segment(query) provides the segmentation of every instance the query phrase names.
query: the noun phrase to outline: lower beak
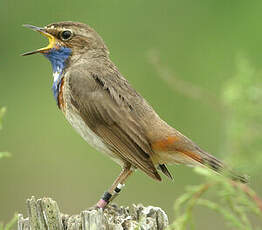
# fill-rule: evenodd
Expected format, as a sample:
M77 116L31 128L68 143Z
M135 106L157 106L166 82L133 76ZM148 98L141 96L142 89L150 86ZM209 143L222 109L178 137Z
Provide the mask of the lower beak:
M24 53L24 54L21 55L24 56L25 56L37 53L46 53L50 50L55 47L56 43L56 41L55 37L47 32L46 32L45 28L38 27L31 25L25 24L27 25L23 25L23 26L31 29L40 33L46 37L48 38L49 42L48 46L44 47L45 48L38 49L34 51Z

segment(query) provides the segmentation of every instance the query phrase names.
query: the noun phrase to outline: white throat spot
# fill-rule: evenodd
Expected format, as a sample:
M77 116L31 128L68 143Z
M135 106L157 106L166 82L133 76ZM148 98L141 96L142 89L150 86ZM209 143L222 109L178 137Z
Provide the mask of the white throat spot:
M57 82L59 78L60 74L59 72L54 72L53 74L54 82Z
M55 72L53 72L54 83L55 82L57 82L58 81L62 71L61 68L58 67Z

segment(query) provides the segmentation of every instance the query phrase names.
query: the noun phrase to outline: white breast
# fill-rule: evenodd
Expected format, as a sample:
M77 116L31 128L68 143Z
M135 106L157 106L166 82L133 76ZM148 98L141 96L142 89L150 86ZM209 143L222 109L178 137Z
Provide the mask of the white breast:
M76 130L90 145L103 152L109 153L108 152L110 151L102 141L101 138L96 135L86 124L78 113L78 112L73 109L74 110L69 109L71 110L66 110L66 114L65 112L66 117L69 122Z
M87 125L80 115L77 109L72 105L71 100L69 87L68 82L66 78L63 79L65 79L64 84L65 89L63 91L63 96L65 103L65 110L63 111L66 118L69 122L81 136L84 140L88 142L91 146L100 151L108 155L117 163L122 166L123 166L123 161L116 156L116 154L111 151L101 139L101 138L94 133Z
M100 151L110 156L112 160L113 160L120 165L123 166L123 161L120 159L111 151L107 147L103 142L99 136L98 136L89 128L81 117L75 109L76 108L71 107L71 109L66 109L65 114L66 117L69 122L76 130L82 137L84 140L88 142L91 146Z

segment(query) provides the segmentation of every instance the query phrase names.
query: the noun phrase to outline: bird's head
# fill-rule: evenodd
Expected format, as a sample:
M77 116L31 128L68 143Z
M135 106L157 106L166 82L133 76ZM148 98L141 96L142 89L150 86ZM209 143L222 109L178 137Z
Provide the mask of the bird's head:
M91 51L101 53L108 54L108 50L102 39L97 32L87 25L82 23L67 21L69 22L65 22L53 23L48 25L44 27L38 27L30 25L23 25L29 28L40 33L49 39L49 43L46 47L22 54L24 56L39 53L43 54L50 60L52 64L60 60L65 60L73 56L78 56L87 53Z

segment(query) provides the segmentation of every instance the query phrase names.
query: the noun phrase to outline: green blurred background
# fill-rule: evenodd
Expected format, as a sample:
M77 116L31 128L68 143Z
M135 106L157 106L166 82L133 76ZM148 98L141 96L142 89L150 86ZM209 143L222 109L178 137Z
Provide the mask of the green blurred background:
M58 202L62 211L71 214L76 214L94 204L106 188L110 186L120 170L119 166L102 154L93 149L72 129L56 106L51 90L52 80L52 71L50 63L41 55L21 57L21 53L43 47L47 42L40 35L22 27L21 24L31 24L41 26L54 22L66 20L79 21L89 24L102 36L111 52L111 58L130 82L150 103L164 120L191 138L203 148L223 160L229 154L224 147L226 143L224 116L222 111L215 109L207 104L178 92L173 91L169 84L162 79L148 58L148 53L153 50L157 52L162 64L169 68L170 72L193 85L198 86L220 97L226 81L236 74L236 58L239 53L243 53L255 69L260 70L262 65L262 36L261 21L262 1L192 0L144 1L140 0L124 1L116 0L42 1L28 0L24 1L12 0L0 0L0 23L1 27L0 48L1 55L0 68L0 106L7 106L7 113L4 119L4 128L0 134L0 150L12 152L12 157L0 160L0 220L8 221L16 211L25 213L25 200L33 195L37 197L50 196ZM186 185L202 183L203 179L189 168L182 166L169 167L175 178L173 183L164 177L162 183L155 182L140 171L131 177L121 195L116 202L122 205L129 205L133 203L140 203L162 207L173 220L173 201L183 193ZM262 195L262 181L257 177L252 179L252 163L247 160L235 166L243 172L251 175L251 187ZM210 229L222 229L219 222L214 226L214 221L218 220L215 214L208 212L203 216L199 215L198 225Z

